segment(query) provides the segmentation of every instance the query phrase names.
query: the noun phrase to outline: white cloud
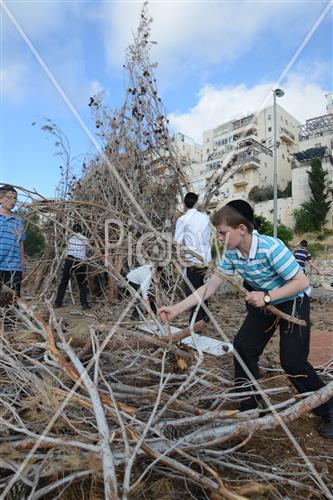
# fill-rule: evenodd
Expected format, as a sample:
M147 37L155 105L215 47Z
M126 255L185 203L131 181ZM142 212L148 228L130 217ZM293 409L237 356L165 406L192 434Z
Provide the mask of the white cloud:
M158 61L163 73L169 71L185 73L194 68L199 69L222 63L228 64L242 54L247 53L264 32L268 37L274 32L283 37L283 32L287 31L289 36L294 36L305 30L316 17L322 7L319 3L311 3L311 8L302 2L243 2L239 1L227 2L158 2L150 1L148 8L153 19L152 30L152 39L157 40L158 44L153 50L152 59ZM106 2L101 6L99 17L103 29L107 62L110 68L119 67L123 61L126 46L132 41L132 36L138 24L141 3L121 1L112 3Z
M72 3L47 1L41 2L35 2L26 1L22 2L7 2L3 11L3 20L4 38L10 37L12 39L19 36L9 16L7 15L6 10L11 14L29 38L34 38L32 39L47 37L57 33L64 28L69 15L78 11L78 5Z
M1 87L3 103L12 104L16 107L24 104L32 106L38 106L43 103L48 107L56 106L60 99L59 94L40 65L35 61L31 55L24 57L17 55L13 61L6 61L0 72ZM49 64L50 56L45 59L46 64L48 64L54 76L61 86L65 93L75 106L79 108L86 107L90 96L103 91L102 84L96 79L89 79L86 74L85 63L81 56L74 51L71 56L63 59L53 52L52 57L52 65Z
M9 8L15 19L26 34L37 51L74 105L79 107L87 105L89 96L103 89L97 78L90 78L87 74L87 65L86 60L88 56L84 51L84 29L85 11L81 3L65 2L32 2L28 1L9 4ZM39 107L39 103L45 103L45 107L51 107L60 99L52 84L42 68L37 62L9 17L4 14L4 31L1 35L3 39L3 62L1 72L3 98L9 103L32 105Z
M0 77L2 94L2 98L9 98L16 101L20 101L24 98L27 87L27 82L29 71L25 64L21 62L16 61L11 63L7 66L0 69Z
M202 142L202 132L231 119L236 115L256 111L264 105L269 105L272 87L274 89L274 82L268 82L249 87L245 83L236 86L220 87L206 85L200 90L197 104L184 114L171 113L169 117L171 126L174 130L179 131L193 138L198 142ZM291 74L282 86L286 95L279 99L278 103L302 123L308 118L320 115L325 113L325 91L320 84L313 82L307 75Z

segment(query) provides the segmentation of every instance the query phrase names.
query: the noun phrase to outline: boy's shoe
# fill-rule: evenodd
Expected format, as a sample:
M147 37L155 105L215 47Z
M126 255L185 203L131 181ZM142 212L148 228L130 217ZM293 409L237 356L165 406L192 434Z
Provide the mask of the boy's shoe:
M82 310L87 310L91 309L91 306L87 303L83 304L82 305Z
M333 439L333 409L331 409L329 413L326 415L321 417L321 422L319 430L320 435L325 438L332 439Z
M55 308L53 309L61 308L62 306L62 304L60 303L55 303L53 307Z

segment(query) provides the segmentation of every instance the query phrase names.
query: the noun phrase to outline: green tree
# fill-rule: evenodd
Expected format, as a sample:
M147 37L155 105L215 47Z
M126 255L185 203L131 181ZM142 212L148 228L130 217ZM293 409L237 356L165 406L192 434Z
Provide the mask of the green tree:
M26 228L26 239L24 242L24 247L25 251L29 257L36 256L42 252L45 246L45 239L43 234L38 226L38 215L34 215L29 217L29 221Z
M309 185L311 192L310 199L302 204L300 209L296 213L296 227L298 231L304 231L308 230L317 231L322 231L323 227L325 223L327 214L330 208L331 202L327 200L328 196L326 185L326 178L328 174L323 168L320 158L315 158L311 163L311 169L307 172L309 176Z

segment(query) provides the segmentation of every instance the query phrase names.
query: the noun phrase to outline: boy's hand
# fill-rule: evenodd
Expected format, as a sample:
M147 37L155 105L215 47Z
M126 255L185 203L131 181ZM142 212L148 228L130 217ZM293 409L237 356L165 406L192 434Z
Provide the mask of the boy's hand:
M168 322L169 322L177 316L177 312L175 306L162 306L162 307L158 309L158 313L163 323Z
M253 292L248 292L245 298L246 302L254 307L259 307L257 308L263 307L265 306L264 297L265 293L264 292L256 291L251 291Z

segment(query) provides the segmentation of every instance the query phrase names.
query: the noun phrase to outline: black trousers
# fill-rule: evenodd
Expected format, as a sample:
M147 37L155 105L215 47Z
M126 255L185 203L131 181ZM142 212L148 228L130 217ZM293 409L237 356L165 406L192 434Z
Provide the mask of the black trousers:
M309 352L310 338L310 300L305 293L304 298L296 300L296 307L294 314L306 321L307 326L303 327L283 320L279 321L280 339L280 358L281 366L298 392L303 393L320 389L325 385L312 366L307 360ZM258 360L268 342L274 334L276 317L264 308L255 308L248 305L248 314L234 340L234 347L237 352L255 379L259 378ZM241 391L240 385L250 379L234 356L235 376L235 382L237 390ZM327 414L333 407L333 400L329 401L313 410L316 415L322 416ZM252 409L257 406L257 401L253 396L241 402L241 410ZM294 301L288 301L276 306L282 311L291 315L293 310Z
M65 261L63 271L62 277L59 285L55 302L56 305L62 305L63 300L70 278L74 272L76 278L79 289L80 297L80 301L81 305L87 304L87 297L88 289L87 276L86 265L80 260L73 257L68 256Z
M14 290L17 296L20 297L21 290L22 272L20 271L10 271L0 270L0 281L6 285L11 289Z
M187 278L190 282L195 290L199 288L204 284L204 280L207 270L206 268L188 267L186 269L186 274ZM203 320L209 323L209 318L208 316L202 307L200 307L197 314L196 318L196 322ZM186 296L190 296L193 292L185 281L185 292ZM190 323L194 313L197 307L192 307L189 322ZM203 302L207 306L209 305L207 300Z

